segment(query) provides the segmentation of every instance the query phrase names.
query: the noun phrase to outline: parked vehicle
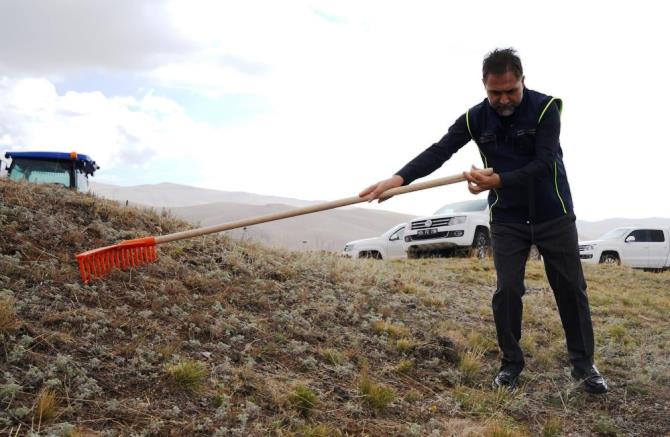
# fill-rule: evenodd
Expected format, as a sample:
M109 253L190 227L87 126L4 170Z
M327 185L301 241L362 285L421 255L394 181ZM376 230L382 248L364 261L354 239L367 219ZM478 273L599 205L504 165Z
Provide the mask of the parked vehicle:
M404 238L406 245L408 258L415 258L424 256L449 255L456 253L471 253L480 258L487 256L490 251L489 207L486 199L479 199L448 204L437 210L434 215L420 218L411 221L405 232Z
M356 258L395 259L399 259L407 257L404 239L403 239L406 223L402 223L394 226L379 236L372 238L357 240L346 243L342 254L349 257Z
M7 168L7 175L10 180L23 180L34 183L46 183L62 185L69 188L84 192L89 191L89 176L93 176L95 171L101 168L89 156L73 152L69 153L57 152L6 152L5 158L12 160ZM3 166L8 165L3 162Z
M624 227L611 230L596 240L579 242L579 251L582 262L589 263L622 264L637 268L642 268L648 270L662 270L670 267L670 237L668 229L659 227Z

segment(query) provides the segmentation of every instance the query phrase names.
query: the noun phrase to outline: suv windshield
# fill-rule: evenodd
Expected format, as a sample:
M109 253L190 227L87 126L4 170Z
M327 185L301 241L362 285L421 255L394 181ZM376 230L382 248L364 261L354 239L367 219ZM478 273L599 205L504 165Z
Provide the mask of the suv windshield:
M24 180L36 183L49 183L60 184L70 188L70 173L72 169L72 164L70 161L52 160L28 159L17 158L13 160L11 167L10 179L15 181Z
M616 239L621 237L629 231L630 231L630 228L618 228L610 231L604 234L597 239L602 240L611 240Z
M485 211L488 204L487 200L484 199L480 200L476 200L460 202L446 205L437 210L434 214L446 214L455 213L470 212Z

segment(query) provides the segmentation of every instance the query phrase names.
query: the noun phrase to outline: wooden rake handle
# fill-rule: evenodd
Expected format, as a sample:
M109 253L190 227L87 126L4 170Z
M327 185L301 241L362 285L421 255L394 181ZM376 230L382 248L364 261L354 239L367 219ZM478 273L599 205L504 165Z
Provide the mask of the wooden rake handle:
M160 244L224 231L278 220L360 203L368 201L362 197L355 196L295 209L217 225L179 232L171 234L155 237L155 243ZM466 180L462 173L432 180L390 189L381 194L380 198L385 198L397 195L455 183L461 182ZM482 170L485 174L489 175L493 173L492 168Z

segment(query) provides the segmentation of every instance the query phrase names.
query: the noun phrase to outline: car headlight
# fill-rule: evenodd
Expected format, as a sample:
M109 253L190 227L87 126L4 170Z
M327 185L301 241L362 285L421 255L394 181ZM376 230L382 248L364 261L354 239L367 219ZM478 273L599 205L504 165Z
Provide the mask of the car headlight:
M344 247L344 251L347 252L352 250L353 249L353 245L345 245Z
M580 251L593 251L595 247L595 245L580 245L579 248Z
M466 222L467 217L465 216L455 216L457 217L452 217L449 221L449 225L453 225L462 224Z

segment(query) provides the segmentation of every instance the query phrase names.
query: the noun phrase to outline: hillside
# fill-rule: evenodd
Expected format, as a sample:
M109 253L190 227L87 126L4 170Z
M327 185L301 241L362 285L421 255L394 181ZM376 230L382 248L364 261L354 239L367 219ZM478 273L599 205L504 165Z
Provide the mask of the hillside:
M528 357L520 388L512 393L491 391L490 383L498 364L490 300L496 277L490 260L446 259L383 262L343 259L324 252L293 252L270 248L224 236L212 236L161 245L158 262L138 269L114 272L110 277L82 286L73 254L133 237L184 230L188 225L172 218L61 189L0 181L0 382L0 435L118 436L127 435L280 436L409 435L500 436L618 435L657 436L670 432L670 273L650 274L617 267L595 266L586 270L596 334L598 367L609 379L612 391L605 397L586 395L570 377L560 321L540 263L528 263L523 345Z

